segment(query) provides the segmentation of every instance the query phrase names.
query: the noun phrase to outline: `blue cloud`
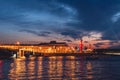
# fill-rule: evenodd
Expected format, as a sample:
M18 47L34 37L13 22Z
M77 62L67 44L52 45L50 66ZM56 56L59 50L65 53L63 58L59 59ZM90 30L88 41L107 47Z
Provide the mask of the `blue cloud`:
M99 32L104 35L102 35L102 39L115 40L113 39L119 38L116 40L119 40L120 34L120 27L119 29L120 23L120 19L119 21L120 16L119 11L120 13L120 0L72 0L74 1L68 0L0 0L0 31L3 35L3 32L6 32L6 34L11 34L11 32L9 32L9 30L20 33L19 34L20 35L22 33L28 33L36 35L40 37L45 37L49 35L49 33L44 33L47 32L54 33L57 35L68 36L72 38L73 39L79 39L80 37L88 35L91 32ZM17 36L18 34L14 34Z

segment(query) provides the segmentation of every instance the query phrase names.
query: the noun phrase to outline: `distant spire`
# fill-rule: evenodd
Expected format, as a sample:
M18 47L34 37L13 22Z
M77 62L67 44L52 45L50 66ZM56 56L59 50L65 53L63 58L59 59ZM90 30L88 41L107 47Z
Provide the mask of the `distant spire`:
M80 43L80 52L83 52L83 40L81 38Z

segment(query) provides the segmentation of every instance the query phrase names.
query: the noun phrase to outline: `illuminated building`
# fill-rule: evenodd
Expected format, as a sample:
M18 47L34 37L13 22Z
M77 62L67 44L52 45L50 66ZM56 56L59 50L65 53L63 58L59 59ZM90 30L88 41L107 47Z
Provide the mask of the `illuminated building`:
M40 48L40 51L44 53L68 53L74 51L64 42L60 42L52 41L48 43L41 43L39 44Z

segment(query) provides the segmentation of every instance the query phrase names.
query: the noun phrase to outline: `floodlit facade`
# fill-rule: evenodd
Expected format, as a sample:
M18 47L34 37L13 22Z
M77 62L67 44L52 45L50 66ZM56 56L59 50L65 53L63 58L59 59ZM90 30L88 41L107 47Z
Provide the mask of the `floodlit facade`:
M48 43L40 43L39 45L39 49L41 53L69 53L74 52L74 49L70 48L65 42L60 42L52 41Z

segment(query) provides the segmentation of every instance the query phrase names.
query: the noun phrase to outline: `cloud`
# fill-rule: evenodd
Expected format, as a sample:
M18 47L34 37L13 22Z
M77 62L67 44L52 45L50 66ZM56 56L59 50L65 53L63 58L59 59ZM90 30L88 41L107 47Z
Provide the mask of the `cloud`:
M67 39L63 41L71 42L73 41Z
M120 34L120 27L119 29L120 23L119 19L120 17L120 0L72 0L74 1L68 0L0 0L0 26L0 31L3 35L3 32L6 32L7 34L11 34L12 31L14 32L16 36L20 35L23 36L22 33L27 34L25 33L30 34L31 37L39 38L44 37L44 39L49 40L47 39L51 37L51 39L50 40L54 38L59 40L62 39L63 41L65 40L69 42L69 41L78 42L75 40L79 40L81 38L85 38L87 41L88 37L87 39L88 36L92 38L94 40L111 40L109 41L115 40L119 40ZM114 45L112 44L107 44L110 45ZM9 32L10 29L11 31L11 32ZM3 25L4 23L4 27Z
M119 20L120 16L120 12L116 13L115 15L113 15L111 19L113 23L117 22Z
M67 30L69 29L62 31L60 31L60 34L65 36L69 36L75 39L77 38L81 38L80 33L82 33L77 31L71 30Z
M30 33L35 35L40 36L48 37L49 34L51 34L51 32L44 31L40 31L28 30L20 30L20 32L25 32Z
M57 2L58 1L53 1L49 2L48 0L43 0L39 2L40 1L34 0L29 1L27 0L23 1L15 0L17 1L11 0L13 1L6 0L8 1L1 1L2 5L1 3L0 10L1 10L0 17L1 18L0 21L15 24L21 27L30 27L30 25L33 29L34 27L32 26L38 27L36 28L40 28L41 25L41 29L44 27L50 28L52 27L57 28L57 27L59 28L70 27L65 25L71 23L76 23L80 21L77 18L78 13L76 9L66 4ZM5 4L7 3L8 5Z
M72 26L67 26L67 24L73 23L75 24L79 22L78 18L77 20L78 13L76 9L71 6L68 5L63 3L60 3L56 1L52 1L50 2L46 0L39 1L35 0L27 1L28 0L23 1L25 2L17 0L16 1L12 0L14 1L0 1L1 6L0 7L1 12L0 15L0 24L5 23L7 24L5 25L13 24L17 27L14 28L19 30L15 30L20 32L25 32L30 33L36 35L40 37L40 36L44 37L48 36L46 35L48 34L40 31L47 31L52 32L50 31L57 33L57 30L61 30L61 31L67 28L71 27ZM6 30L7 31L8 26L5 26ZM13 29L10 25L9 28ZM8 5L5 4L7 3Z
M96 47L94 48L119 48L120 44L120 42L115 40L100 40L93 43L95 44L92 44Z

